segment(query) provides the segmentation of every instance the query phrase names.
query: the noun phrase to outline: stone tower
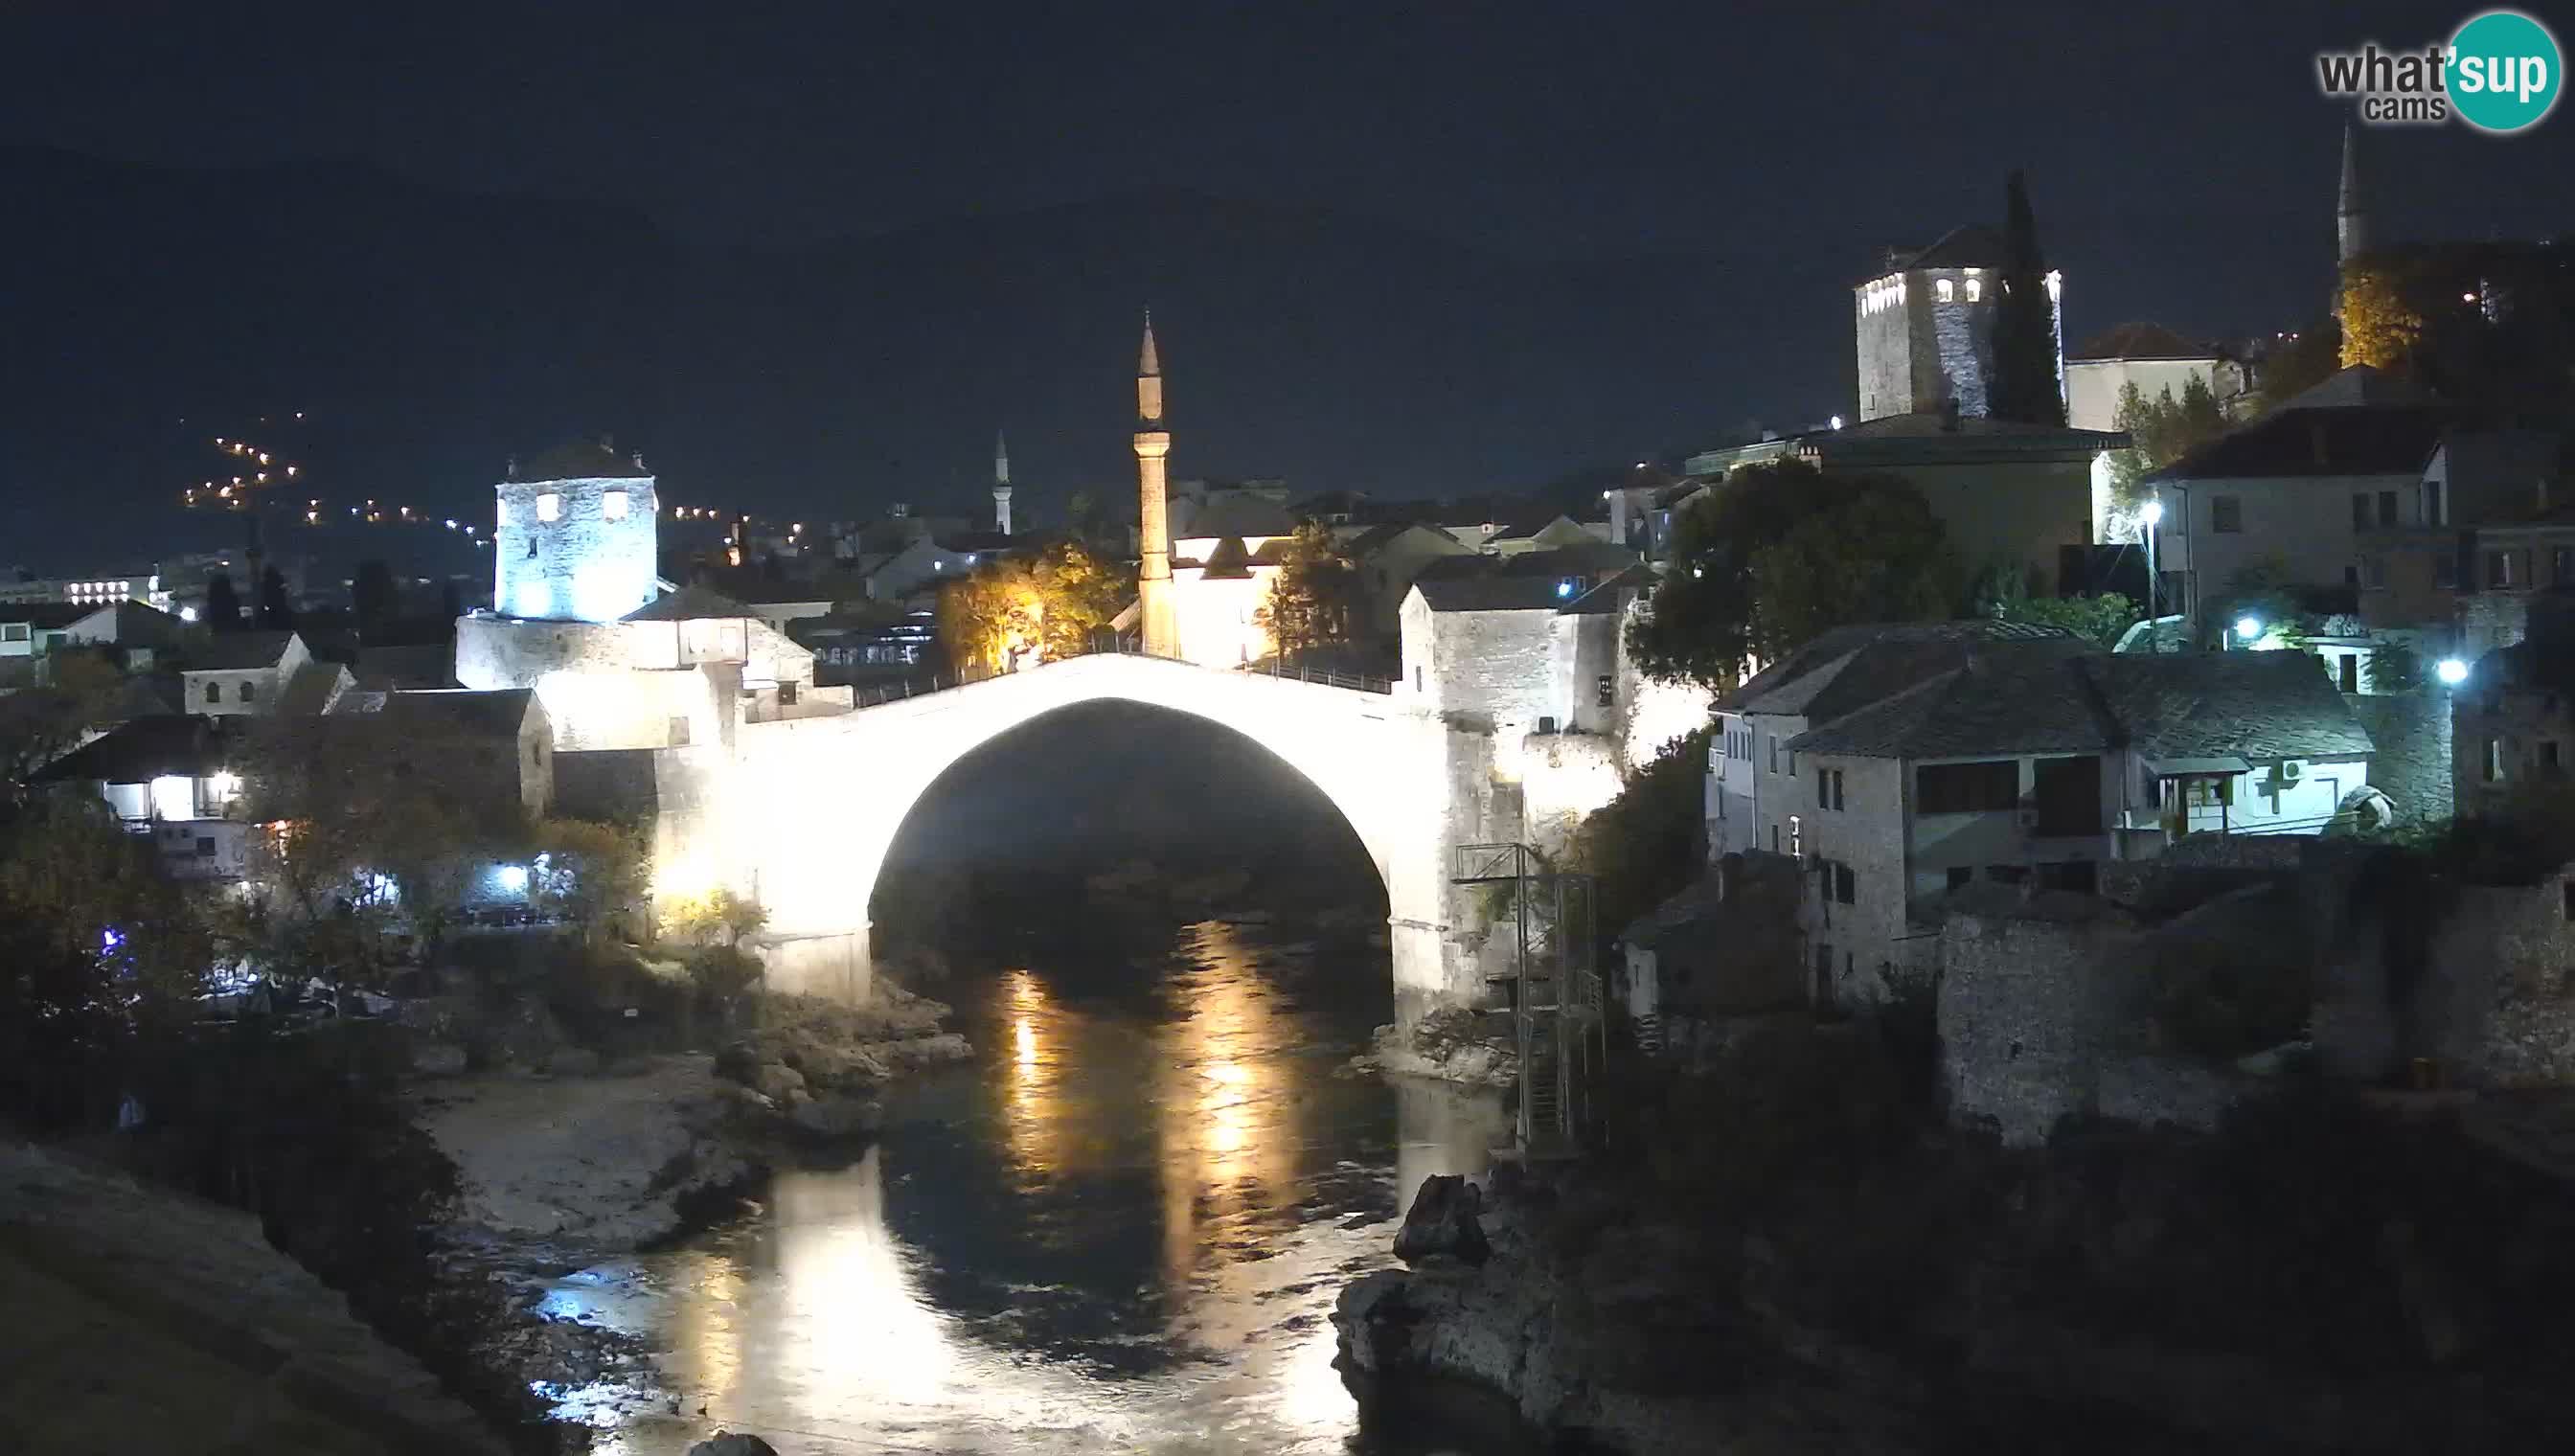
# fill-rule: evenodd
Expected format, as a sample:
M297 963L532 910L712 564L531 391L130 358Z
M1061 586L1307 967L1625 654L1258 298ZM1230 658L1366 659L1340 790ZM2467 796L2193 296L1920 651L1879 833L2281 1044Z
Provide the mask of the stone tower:
M1140 524L1139 607L1143 651L1150 655L1177 659L1181 652L1170 562L1166 462L1172 439L1164 425L1163 383L1157 347L1148 310L1141 347L1137 388L1139 415L1133 442L1140 470Z
M2368 221L2358 169L2355 128L2347 122L2344 130L2337 214L2338 264L2347 265L2370 248Z
M527 620L613 622L651 602L656 592L659 507L653 478L638 456L621 457L603 441L575 443L539 456L496 487L495 609L504 616Z
M1927 248L1885 248L1871 277L1851 288L1860 420L1942 412L1954 406L1962 417L1987 416L1994 364L1994 332L2008 250L2002 233L1983 225L1959 227ZM2061 275L2052 270L2044 276L2052 316L2061 393L2062 351Z
M1010 536L1013 530L1011 508L1013 490L1012 486L1006 436L997 432L995 464L995 481L992 489L995 511L995 529L1001 536Z

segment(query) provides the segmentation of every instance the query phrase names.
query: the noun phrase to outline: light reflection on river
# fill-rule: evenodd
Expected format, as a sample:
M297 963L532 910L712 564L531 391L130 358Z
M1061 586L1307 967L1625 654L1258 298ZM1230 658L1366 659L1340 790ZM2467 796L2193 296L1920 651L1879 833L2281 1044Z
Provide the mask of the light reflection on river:
M721 1426L765 1435L787 1452L1325 1452L1397 1449L1357 1439L1355 1410L1332 1368L1331 1300L1350 1276L1385 1265L1399 1195L1431 1172L1481 1172L1501 1121L1493 1097L1331 1075L1385 1013L1384 949L1355 937L1290 942L1264 929L1211 923L1184 928L1167 955L1055 949L1031 955L1044 963L950 986L979 1058L898 1090L884 1141L851 1168L780 1173L763 1212L672 1252L574 1276L553 1290L552 1308L647 1333L682 1414L619 1419L599 1409L603 1451L668 1456Z

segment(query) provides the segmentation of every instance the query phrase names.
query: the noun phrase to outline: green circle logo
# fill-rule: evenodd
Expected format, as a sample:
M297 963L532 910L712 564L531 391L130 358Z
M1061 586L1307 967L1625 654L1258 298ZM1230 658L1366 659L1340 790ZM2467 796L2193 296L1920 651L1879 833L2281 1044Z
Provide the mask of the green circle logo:
M2460 119L2486 132L2503 133L2517 132L2536 124L2551 110L2562 88L2562 54L2554 36L2536 20L2517 11L2484 12L2465 23L2454 35L2446 68L2446 88Z

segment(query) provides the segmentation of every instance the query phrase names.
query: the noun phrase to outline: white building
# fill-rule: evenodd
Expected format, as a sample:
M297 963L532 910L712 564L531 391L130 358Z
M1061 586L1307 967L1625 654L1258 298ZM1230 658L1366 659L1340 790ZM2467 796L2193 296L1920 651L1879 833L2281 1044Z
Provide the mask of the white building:
M2152 403L2168 392L2177 403L2193 381L2208 389L2221 410L2233 408L2245 392L2244 371L2209 344L2184 337L2160 325L2131 322L2097 335L2069 354L2064 365L2068 425L2081 430L2110 431L2122 428L2116 421L2121 391L2133 384L2144 401Z
M1171 591L1182 659L1207 667L1236 669L1271 656L1271 637L1262 620L1282 566L1282 553L1296 526L1285 509L1267 494L1247 488L1204 494L1185 512L1178 508L1192 499L1185 495L1174 502L1171 548Z
M295 674L314 664L305 642L290 629L212 634L189 651L187 668L182 674L185 712L219 717L276 713Z
M2301 652L2145 655L2072 654L2043 642L1995 645L1942 672L1761 749L1756 828L1806 869L1799 917L1817 1000L1844 1004L1877 1000L1926 967L1923 900L1981 881L2090 892L2100 861L2152 857L2185 833L2319 835L2367 787L2374 743L2317 662Z
M164 870L181 879L237 878L244 872L247 836L255 827L226 817L241 789L241 779L231 764L232 736L221 722L201 716L171 715L133 719L48 766L42 776L51 781L89 785L131 832L151 836Z
M657 588L658 501L654 480L637 457L620 458L605 443L567 445L530 461L523 475L497 485L498 508L494 541L496 611L521 620L614 622L654 599Z

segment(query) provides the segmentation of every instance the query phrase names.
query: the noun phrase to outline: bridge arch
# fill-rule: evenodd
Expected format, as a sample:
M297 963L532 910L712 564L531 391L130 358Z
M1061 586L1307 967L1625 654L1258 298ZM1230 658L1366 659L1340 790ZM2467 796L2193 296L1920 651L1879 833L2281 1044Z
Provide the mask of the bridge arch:
M1436 1005L1471 1003L1482 991L1470 949L1459 944L1459 898L1448 881L1452 845L1480 837L1490 811L1490 737L1457 728L1389 696L1131 656L1106 655L1068 660L982 683L839 715L741 726L721 825L737 875L770 912L767 952L775 985L854 994L870 983L868 904L897 834L914 807L943 773L977 747L1053 712L1087 703L1119 700L1180 712L1239 733L1288 763L1331 803L1357 836L1386 887L1395 1007L1407 1020Z

